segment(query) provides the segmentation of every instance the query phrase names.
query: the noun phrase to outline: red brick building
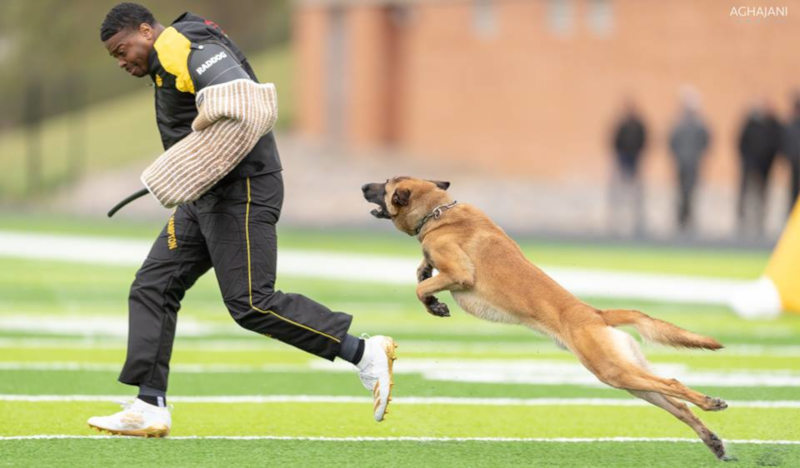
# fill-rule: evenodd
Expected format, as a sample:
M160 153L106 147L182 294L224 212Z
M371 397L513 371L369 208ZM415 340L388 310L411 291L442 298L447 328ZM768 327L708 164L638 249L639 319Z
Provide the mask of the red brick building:
M732 186L738 174L735 142L744 113L755 96L766 96L785 118L793 90L800 85L800 1L782 1L774 5L753 1L739 3L705 0L300 0L295 3L294 40L299 108L298 131L308 135L335 138L354 148L392 145L413 153L555 181L578 182L606 174L609 167L609 131L626 95L638 102L651 132L645 169L650 180L671 180L671 166L666 147L667 134L678 110L678 90L686 83L698 89L713 136L713 145L704 170L706 178L724 186Z

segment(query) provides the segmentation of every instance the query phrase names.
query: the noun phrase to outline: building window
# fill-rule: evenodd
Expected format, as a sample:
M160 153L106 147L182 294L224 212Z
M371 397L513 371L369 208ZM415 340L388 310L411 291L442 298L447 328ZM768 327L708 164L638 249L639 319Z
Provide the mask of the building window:
M613 26L613 12L612 5L610 0L590 0L589 5L588 16L589 28L595 35L603 37L609 36L611 34Z
M498 27L494 1L492 0L473 0L473 27L478 36L486 38L492 37L496 35Z
M560 36L566 36L572 33L574 18L574 6L572 0L548 0L547 11L547 20L550 30Z

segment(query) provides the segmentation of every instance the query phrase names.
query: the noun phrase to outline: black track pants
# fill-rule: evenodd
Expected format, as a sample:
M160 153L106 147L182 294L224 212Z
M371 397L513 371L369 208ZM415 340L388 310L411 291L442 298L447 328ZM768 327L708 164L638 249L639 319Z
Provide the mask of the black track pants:
M283 196L283 186L280 172L235 181L225 186L216 188L194 202L179 206L155 242L131 286L129 301L129 329L127 358L119 378L120 382L166 390L177 316L184 293L213 265L225 305L236 322L246 329L269 336L318 356L331 360L337 355L341 341L348 331L352 319L350 315L335 312L301 295L275 291L277 244L275 225L279 218Z

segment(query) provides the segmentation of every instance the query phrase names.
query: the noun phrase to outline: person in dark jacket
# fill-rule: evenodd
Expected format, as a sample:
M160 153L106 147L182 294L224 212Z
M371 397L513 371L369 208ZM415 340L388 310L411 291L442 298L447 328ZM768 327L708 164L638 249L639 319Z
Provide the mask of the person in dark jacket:
M613 148L615 156L615 173L612 181L610 194L611 230L618 232L628 232L632 229L636 235L642 235L644 231L643 197L639 171L640 162L646 142L646 127L632 99L625 102L624 111L613 132ZM631 220L625 220L624 211L627 206Z
M671 132L669 143L674 160L678 178L679 196L677 207L677 225L681 231L687 231L691 225L693 196L695 191L701 160L709 144L709 133L700 113L699 97L695 91L687 88L682 92L682 107L681 114Z
M354 364L365 387L372 393L374 420L382 421L390 398L395 341L385 335L364 339L348 334L353 316L334 311L304 296L275 290L277 251L276 226L284 200L280 161L273 133L268 131L242 160L199 198L178 205L136 275L129 294L129 326L127 356L118 381L138 387L138 397L114 415L89 418L89 425L113 434L163 438L171 431L171 415L165 403L170 361L180 300L197 279L213 267L225 306L233 319L242 327L331 361L338 357ZM154 85L157 124L165 151L190 134L203 95L200 91L214 86L228 86L236 80L258 80L243 54L215 22L185 12L168 27L161 25L145 7L134 3L121 3L110 10L101 26L101 40L119 66L135 77L149 77ZM192 171L188 166L170 176L178 178ZM225 146L229 141L213 141L214 146Z
M792 114L789 121L784 129L783 137L782 152L787 159L790 167L790 183L789 202L788 204L790 212L800 195L800 94L795 95Z
M769 176L775 157L780 149L782 129L780 124L771 109L764 100L760 100L749 113L742 128L739 140L741 179L738 203L739 234L749 237L757 237L763 234L766 206L766 199Z

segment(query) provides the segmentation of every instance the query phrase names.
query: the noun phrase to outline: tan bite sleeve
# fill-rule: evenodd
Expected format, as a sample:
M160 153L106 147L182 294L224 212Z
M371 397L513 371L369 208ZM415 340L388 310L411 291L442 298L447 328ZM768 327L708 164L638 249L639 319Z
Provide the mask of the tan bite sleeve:
M261 84L248 80L236 80L202 89L197 95L198 114L192 124L193 132L171 147L146 168L141 177L143 183L162 205L168 208L197 199L233 169L252 149L261 137L270 131L276 122L278 114L277 92L273 83Z

